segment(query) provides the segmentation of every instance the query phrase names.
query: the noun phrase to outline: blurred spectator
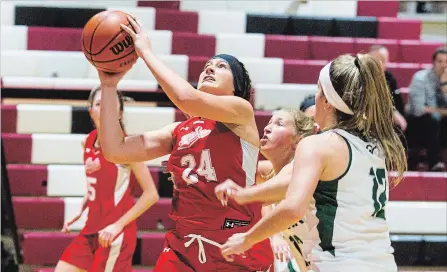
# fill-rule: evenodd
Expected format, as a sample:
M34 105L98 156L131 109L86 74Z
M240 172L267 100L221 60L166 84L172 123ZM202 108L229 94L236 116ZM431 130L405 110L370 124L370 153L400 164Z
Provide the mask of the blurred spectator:
M409 102L406 107L406 111L408 115L409 124L408 139L411 146L423 147L427 150L429 166L435 171L444 171L447 163L447 79L447 47L442 47L435 51L432 58L432 68L422 70L417 72L413 77L410 87Z
M315 115L315 95L309 95L302 101L299 109L307 116L312 117Z
M370 49L369 54L381 63L383 68L388 87L392 95L394 101L395 109L393 117L394 123L403 131L405 131L407 127L407 122L403 116L404 112L404 103L402 98L400 92L399 88L397 84L397 81L394 76L390 71L386 70L386 65L389 59L389 52L387 48L381 45L373 45Z

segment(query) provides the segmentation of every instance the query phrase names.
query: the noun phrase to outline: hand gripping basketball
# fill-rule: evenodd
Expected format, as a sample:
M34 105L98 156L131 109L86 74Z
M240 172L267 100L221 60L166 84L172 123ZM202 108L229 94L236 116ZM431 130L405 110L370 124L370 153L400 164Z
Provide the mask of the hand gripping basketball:
M128 16L128 20L132 26L133 30L129 27L123 24L120 24L121 28L129 34L132 38L134 43L135 49L139 57L142 57L143 53L147 50L151 50L152 49L150 40L140 21L137 18L136 21L130 16Z

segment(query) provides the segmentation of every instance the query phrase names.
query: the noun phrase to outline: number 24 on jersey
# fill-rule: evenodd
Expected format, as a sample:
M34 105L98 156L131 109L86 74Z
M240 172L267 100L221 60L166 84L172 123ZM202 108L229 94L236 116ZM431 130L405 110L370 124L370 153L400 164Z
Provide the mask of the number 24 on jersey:
M197 164L195 159L192 154L188 154L183 156L180 161L182 167L186 167L182 173L182 179L189 185L197 183L199 179L198 175L203 176L208 181L217 181L217 179L214 167L212 165L211 157L209 148L201 151L199 166L196 168ZM194 173L192 173L194 169Z

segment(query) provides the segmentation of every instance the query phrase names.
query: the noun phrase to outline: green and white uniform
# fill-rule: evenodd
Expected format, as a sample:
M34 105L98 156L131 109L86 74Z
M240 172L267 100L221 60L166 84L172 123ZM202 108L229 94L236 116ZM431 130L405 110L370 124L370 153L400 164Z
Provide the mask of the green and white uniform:
M312 265L316 271L346 272L350 271L373 272L393 272L397 270L389 235L389 228L385 218L385 212L389 194L388 175L382 150L377 144L370 142L365 142L359 138L343 130L336 129L323 133L335 133L341 136L346 142L349 148L349 163L345 172L337 179L330 181L320 181L314 193L315 205L315 215L318 220L316 243L312 250Z

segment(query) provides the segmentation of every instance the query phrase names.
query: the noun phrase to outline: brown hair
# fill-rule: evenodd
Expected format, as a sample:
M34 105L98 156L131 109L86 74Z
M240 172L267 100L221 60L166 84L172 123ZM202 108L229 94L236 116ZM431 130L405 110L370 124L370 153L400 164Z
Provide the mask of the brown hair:
M403 145L393 127L393 103L391 95L388 89L385 77L380 64L372 56L365 54L358 54L356 57L345 55L340 56L332 62L330 69L330 78L335 90L347 105L351 108L354 113L352 116L335 109L337 124L333 128L340 128L358 136L367 141L377 141L380 145L384 152L387 169L398 172L398 176L393 182L395 186L402 180L403 174L407 167L406 156Z
M88 99L88 107L91 108L92 108L93 104L93 102L97 93L102 90L101 89L100 86L96 86L90 93ZM123 95L120 91L117 91L118 98L119 102L119 106L120 112L123 112L124 108L124 103L125 99L131 99L124 96ZM121 127L124 132L125 130L125 128L121 117L119 120L119 122Z
M292 117L294 121L295 135L297 136L297 140L314 134L316 133L316 127L315 127L313 118L306 116L303 111L297 109L291 108L287 108L279 110L289 113ZM265 175L261 174L262 178L267 180L271 178L276 175L274 169L272 169Z

